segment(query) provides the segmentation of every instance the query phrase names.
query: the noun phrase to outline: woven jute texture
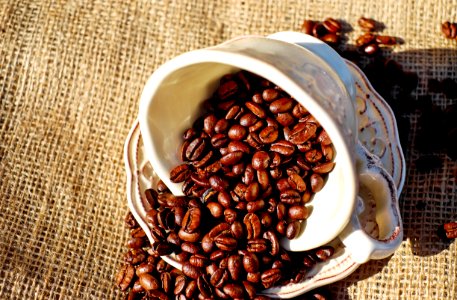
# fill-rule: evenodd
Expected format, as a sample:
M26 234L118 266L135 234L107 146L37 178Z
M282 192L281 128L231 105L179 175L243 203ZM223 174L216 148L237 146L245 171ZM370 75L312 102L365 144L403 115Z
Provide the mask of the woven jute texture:
M123 154L123 143L137 114L139 96L148 77L161 63L185 51L210 46L239 35L272 33L283 30L298 30L305 17L320 20L330 16L346 21L355 29L347 35L350 42L360 33L356 20L362 15L382 21L385 25L384 33L402 37L406 43L395 48L390 55L403 64L404 68L418 73L420 80L416 96L427 93L427 78L457 78L457 41L447 40L440 34L440 23L446 20L457 20L457 1L430 0L326 1L280 1L258 0L230 1L84 0L0 0L0 299L122 299L124 295L115 287L113 278L121 263L128 233L122 222L127 211ZM451 173L457 163L440 152L444 167L430 172L419 172L414 168L418 154L413 146L417 131L418 113L406 116L412 122L408 142L404 145L408 169L401 205L405 236L402 245L391 258L367 263L346 279L329 286L336 299L457 299L457 242L444 243L436 234L437 225L457 219L456 180ZM433 100L444 108L456 101L437 94Z

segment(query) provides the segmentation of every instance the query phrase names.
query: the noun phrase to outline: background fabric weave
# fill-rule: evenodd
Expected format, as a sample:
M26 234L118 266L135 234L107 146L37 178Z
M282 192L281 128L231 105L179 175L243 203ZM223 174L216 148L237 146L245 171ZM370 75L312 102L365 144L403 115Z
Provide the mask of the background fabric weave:
M362 1L352 0L306 1L232 0L214 1L192 0L175 1L167 0L35 0L0 0L0 299L122 299L122 293L115 287L113 278L120 266L128 234L122 221L127 211L123 154L123 143L137 114L139 96L148 77L161 63L185 51L210 46L239 35L252 34L268 34L284 30L299 30L304 18L322 20L331 16L351 24L354 30L346 35L352 43L361 32L356 20L362 15L385 23L384 33L402 37L406 43L396 47L389 55L399 61L406 70L418 72L420 82L414 97L427 93L427 79L457 78L457 41L444 39L440 31L440 24L445 20L457 21L457 0L392 0ZM406 116L411 122L408 142L404 145L408 168L401 206L406 236L399 250L390 258L365 264L348 278L330 286L335 299L457 299L457 242L445 243L436 236L437 225L457 219L457 182L452 173L457 163L440 152L443 168L428 172L419 172L414 166L419 154L413 145L418 133L418 112ZM456 102L441 95L434 95L433 102L445 108Z

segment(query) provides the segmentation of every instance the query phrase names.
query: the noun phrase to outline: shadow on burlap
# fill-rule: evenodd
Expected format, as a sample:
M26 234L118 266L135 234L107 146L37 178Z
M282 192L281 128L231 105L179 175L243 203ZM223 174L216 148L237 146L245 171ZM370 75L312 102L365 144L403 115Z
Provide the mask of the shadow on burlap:
M293 1L206 1L92 1L14 1L0 0L0 295L0 299L122 299L122 295L113 284L113 278L121 262L128 233L123 224L123 218L127 212L123 158L123 142L137 114L138 99L145 81L155 68L168 59L185 51L212 45L238 35L249 34L266 34L284 30L298 30L304 18L321 20L329 16L345 20L356 29L347 36L350 42L360 33L355 22L362 15L384 21L385 33L402 37L406 43L394 49L393 56L408 70L418 72L420 79L417 95L427 93L427 78L457 78L456 48L457 42L444 39L439 32L440 23L447 19L457 21L456 1L380 1L370 4L357 1L308 1L304 3ZM418 155L413 145L417 134L418 113L413 113L407 116L411 125L408 142L404 145L408 168L401 206L405 229L405 239L400 248L390 259L369 262L345 280L331 285L331 289L336 299L457 299L457 251L455 243L444 243L435 235L438 224L457 219L456 181L451 172L456 163L441 153L444 168L426 173L417 172L414 162ZM437 95L433 101L445 108L456 101ZM418 210L417 201L426 201L426 207Z

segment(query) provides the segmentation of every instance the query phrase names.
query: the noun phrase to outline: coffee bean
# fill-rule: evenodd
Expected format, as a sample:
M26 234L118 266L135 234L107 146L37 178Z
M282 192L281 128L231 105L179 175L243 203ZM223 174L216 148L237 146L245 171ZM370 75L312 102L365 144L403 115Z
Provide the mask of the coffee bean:
M311 175L310 180L311 190L315 193L319 192L323 187L324 185L324 181L322 177L318 174L316 173Z
M209 202L207 205L207 207L209 210L212 216L216 218L220 218L223 214L224 209L222 205L220 203L216 202Z
M292 173L288 178L288 182L291 188L296 190L300 192L304 192L306 189L306 184L304 180L299 174L295 173Z
M248 185L252 183L254 181L255 177L255 170L251 164L249 164L247 165L242 178L242 182L246 185ZM256 163L259 163L259 161L256 161ZM259 157L258 160L260 159Z
M300 202L301 198L300 194L295 190L289 189L290 190L286 190L280 193L280 198L281 202L286 203L284 204L292 205Z
M148 291L155 290L159 288L159 281L152 275L148 273L144 273L139 276L139 281L144 290Z
M260 238L256 238L254 239L250 239L248 240L247 249L250 252L258 253L262 253L267 251L267 247L266 240Z
M290 222L287 226L286 233L286 237L289 239L293 239L296 237L300 230L301 225L299 221L292 221L294 222Z
M246 128L241 125L237 124L235 124L231 126L228 132L228 137L232 140L238 140L236 141L242 140L246 137L247 133L247 132Z
M183 242L182 241L181 246L182 251L192 254L197 254L199 251L200 253L200 248L196 243L190 242Z
M188 233L192 233L199 229L201 221L201 210L198 208L192 208L187 211L187 212L184 217L183 221L183 225L182 227L184 231Z
M267 102L271 102L278 98L279 94L278 90L277 90L273 88L267 88L269 89L265 89L262 93L262 96L263 100Z
M358 23L362 30L365 31L374 31L376 27L376 21L372 19L363 17L361 17L360 19L359 17Z
M210 254L210 260L215 261L221 261L223 259L227 256L227 252L222 250L216 250Z
M258 118L253 113L249 112L246 113L240 117L239 124L245 127L249 127L255 124L258 120Z
M208 260L205 255L199 254L198 253L193 255L189 258L189 261L193 266L198 267L205 267L208 261Z
M392 36L379 35L377 36L376 37L376 42L379 44L386 45L390 46L395 45L397 44L397 40L396 38Z
M332 256L334 252L334 248L330 246L323 246L321 247L315 251L315 256L320 262L326 261Z
M248 281L243 281L244 290L245 290L249 298L249 299L253 299L256 295L257 291L256 292L256 287L251 283Z
M260 236L261 230L261 225L260 220L256 214L252 213L247 213L249 214L246 214L243 220L244 225L245 223L246 228L247 238L250 239L255 239Z
M318 165L312 168L313 172L320 174L324 174L328 173L334 169L335 163L333 162L327 162Z
M258 272L259 268L259 261L257 255L253 253L249 253L248 251L248 253L244 255L242 260L244 269L249 273L254 273Z
M278 136L278 131L275 127L271 126L268 126L259 132L259 137L262 143L266 144L270 144L277 140Z
M280 244L278 239L275 233L274 232L269 230L270 231L266 231L263 235L263 238L269 241L270 241L271 251L270 249L270 254L273 256L275 256L279 254Z
M360 36L356 39L356 45L360 47L361 46L365 46L370 44L374 42L376 38L377 37L373 34L368 32Z
M184 262L182 265L182 271L184 274L185 275L193 279L196 279L200 277L202 273L201 274L201 269L194 266L189 262Z
M277 269L269 269L261 274L261 280L262 284L265 288L269 288L273 286L275 283L281 279L281 270Z
M267 152L263 151L258 151L256 152L255 152L252 158L252 167L256 170L263 170L267 168L270 162L270 158Z
M270 111L274 114L283 113L288 111L292 109L294 104L294 101L290 98L282 97L284 98L281 98L272 102L269 107Z
M230 120L235 119L241 112L242 114L241 107L238 105L233 105L228 111L225 117L226 120Z
M236 221L232 223L230 229L232 233L232 234L236 239L240 239L243 238L244 234L243 226L242 226L241 222L237 221Z
M261 120L256 121L253 125L248 127L248 131L249 133L253 133L258 131L264 127L265 125L265 121ZM256 141L254 142L260 143L260 140L257 135L249 134L251 135L251 139L253 139ZM248 137L249 139L249 136Z
M309 140L316 132L317 128L316 124L314 124L310 122L301 122L294 126L289 135L289 141L294 144L297 145L302 144Z
M232 283L227 283L229 284L224 285L223 290L225 294L234 299L241 298L242 298L244 293L243 289L240 285Z
M302 205L292 205L294 206L290 206L288 210L288 215L289 219L294 220L292 221L299 220L305 220L308 216L308 211L306 207Z
M231 198L229 193L225 191L220 191L217 196L217 200L222 206L226 208L230 207L231 203Z
M327 162L328 160L328 162L332 160L334 155L333 147L331 145L329 146L322 146L321 150L324 157Z
M247 203L247 207L246 208L249 213L253 213L263 209L265 206L265 202L263 199L259 199L261 200L254 201Z
M219 268L211 275L210 280L211 285L215 286L217 288L222 288L229 278L229 274L227 270Z
M135 270L133 266L128 264L124 264L121 268L116 276L116 283L122 291L124 291L129 287L132 282L133 278L135 274Z
M185 231L182 229L180 229L178 233L179 238L187 242L197 242L200 238L201 234L199 230L196 231L192 233L189 233Z
M263 119L266 117L266 113L264 109L258 104L253 102L249 102L249 101L245 103L246 108L247 108L255 115L259 118Z
M260 272L256 272L258 273L247 273L246 277L247 281L254 283L259 283L260 281L260 276L261 276Z
M228 150L230 153L235 152L241 152L246 154L250 154L250 147L245 143L241 141L231 141L228 145Z
M224 210L224 217L225 221L229 224L231 224L236 221L237 217L237 213L234 209L228 208Z
M212 294L212 290L207 277L206 275L203 275L197 278L197 285L198 289L202 295L206 298L210 298Z
M276 230L281 236L285 236L286 234L287 227L288 225L286 221L284 220L279 220L277 224L276 225Z
M140 249L131 249L130 251L126 253L124 259L126 263L134 265L138 264L142 262L146 259L146 253L144 250Z
M239 280L241 273L243 264L242 259L240 255L235 254L228 257L228 270L232 279L236 281Z
M317 22L315 22L311 20L305 20L302 25L301 27L301 31L306 34L311 35L313 35L313 29L316 23Z
M230 236L226 235L219 235L215 238L214 239L215 245L220 249L224 251L231 251L235 249L236 249L237 244L237 240L234 238Z
M225 146L226 146L229 141L229 139L227 135L222 133L216 133L211 139L211 145L215 148L221 148Z
M305 153L305 157L308 162L311 163L316 163L321 160L323 156L322 152L316 149L311 149Z
M236 164L241 160L243 156L243 152L241 151L234 151L236 152L231 152L222 157L221 157L220 161L223 166L231 166Z
M337 33L341 32L342 28L341 23L338 21L332 18L328 18L324 20L322 24L326 28L328 32L333 33Z
M238 92L238 85L235 81L231 80L220 85L218 89L217 90L217 94L219 98L219 99L224 100L234 95Z
M188 146L185 151L185 156L188 160L193 161L194 161L202 157L206 148L206 141L199 137L195 139L188 145Z
M229 232L230 228L230 224L228 223L220 223L215 226L208 232L208 236L212 239L214 239L219 235L224 233L225 232ZM224 214L225 216L225 211Z
M221 192L227 189L228 187L228 182L220 176L214 175L209 178L209 182L211 186L211 188L217 191Z
M184 294L188 299L192 299L192 298L197 290L198 289L197 282L196 280L192 280L188 282L186 287L185 288Z

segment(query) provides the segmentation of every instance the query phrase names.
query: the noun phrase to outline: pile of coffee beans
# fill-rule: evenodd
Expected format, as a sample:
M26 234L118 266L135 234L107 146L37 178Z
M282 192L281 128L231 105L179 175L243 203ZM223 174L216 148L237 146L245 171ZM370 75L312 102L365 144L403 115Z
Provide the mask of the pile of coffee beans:
M325 177L333 168L334 148L326 132L309 112L300 104L280 88L267 80L245 71L241 71L235 74L229 74L222 77L219 87L212 97L205 102L208 112L197 120L192 127L185 131L179 155L184 163L172 169L170 176L171 181L177 183L184 182L182 189L185 195L199 198L208 208L214 218L220 220L223 215L238 214L240 220L248 228L254 227L253 222L261 222L262 227L280 237L295 238L300 230L300 224L309 216L305 205L314 194L323 188ZM258 238L260 234L248 234L248 239Z
M230 225L207 220L208 210L198 200L185 197L176 197L167 192L159 193L151 189L147 191L148 200L154 207L147 215L148 223L155 241L152 246L148 241L145 233L138 225L130 212L127 216L125 222L132 236L127 243L128 251L124 257L124 263L116 277L116 284L123 291L127 292L126 299L253 299L261 300L270 298L256 293L275 284L283 284L300 281L306 273L316 262L325 261L333 254L334 249L328 245L312 251L297 253L290 253L280 248L273 235L267 231L263 235L269 243L260 242L259 238L253 239L254 243L243 243L242 239L234 241L229 237L237 235L241 224L234 222ZM183 264L182 271L175 269L159 256L174 253L174 258ZM326 292L313 292L302 299L330 299ZM198 234L206 236L198 243L195 238ZM210 223L214 226L209 230L205 229ZM184 216L180 211L184 211ZM185 200L188 204L184 205Z

